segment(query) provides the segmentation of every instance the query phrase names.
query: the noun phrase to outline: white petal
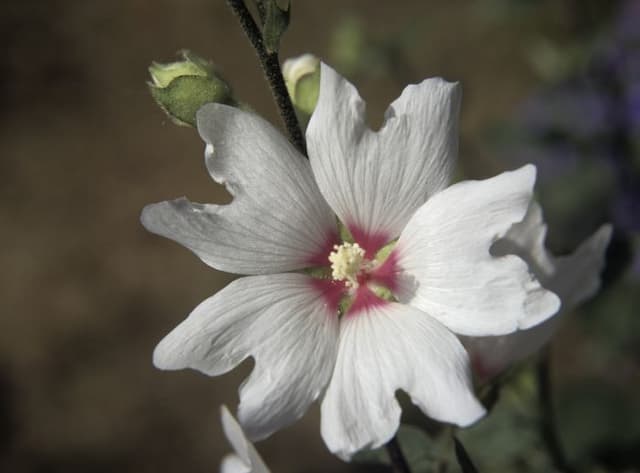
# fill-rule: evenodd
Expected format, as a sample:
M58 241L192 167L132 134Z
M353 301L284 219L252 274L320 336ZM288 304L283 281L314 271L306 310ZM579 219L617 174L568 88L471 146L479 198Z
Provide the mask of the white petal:
M239 419L251 439L258 440L299 419L325 388L334 365L338 333L338 324L336 315L320 292L314 287L312 278L299 274L278 274L242 278L233 282L214 296L201 303L185 320L160 342L154 353L154 364L161 369L193 368L211 376L220 375L232 369L249 356L255 358L255 368L240 390Z
M556 293L561 299L565 312L596 293L600 286L600 274L604 266L605 252L611 237L612 229L610 225L604 225L588 239L583 242L573 254L562 257L555 257L545 247L547 228L544 222L540 205L533 200L523 221L513 225L504 237L496 242L492 248L492 253L497 256L514 254L525 260L536 277L544 287Z
M568 256L553 258L554 271L543 284L559 295L567 310L571 309L594 295L600 289L600 276L605 264L605 255L612 233L612 226L608 224L602 226L588 239L582 243L574 253Z
M236 454L231 454L224 458L221 467L221 473L268 473L268 469L253 445L246 437L241 427L233 417L225 406L221 406L221 413L223 430Z
M568 256L557 258L548 253L544 245L545 228L541 218L530 217L531 212L515 232L510 230L506 238L513 238L510 242L512 251L525 259L535 271L542 284L558 294L563 304L561 313L532 328L497 337L465 337L463 341L472 358L474 366L481 376L489 378L497 374L512 364L532 355L539 350L551 339L561 321L561 315L566 313L596 293L600 285L600 274L604 266L605 254L611 235L611 225L604 225L588 239L582 243L574 253ZM522 230L527 220L537 221L539 225L528 225L531 231L528 239ZM498 250L501 252L510 248L503 241ZM541 216L539 209L532 212ZM532 238L532 234L540 237Z
M252 473L251 468L241 460L239 456L234 454L227 454L223 459L220 466L220 473Z
M327 65L322 64L319 100L306 132L310 162L322 193L340 219L355 233L363 233L365 239L389 240L398 236L414 212L431 196L447 185L457 154L457 134L458 114L461 95L458 85L438 79L428 79L417 85L409 85L386 112L384 126L377 132L370 131L365 122L365 105L354 87Z
M397 432L401 411L394 394L399 388L408 393L415 404L433 419L465 426L475 421L486 411L473 395L467 355L457 338L436 320L414 308L396 303L389 303L344 317L341 322L340 343L335 370L321 407L322 436L331 451L345 460L361 448L375 448L387 442Z
M207 104L197 114L199 132L206 143L206 164L214 180L225 185L234 198L230 205L193 204L184 198L150 205L143 210L142 223L150 231L174 240L192 250L206 263L219 270L242 274L260 274L295 270L315 264L313 259L322 256L325 261L335 238L335 218L318 190L308 162L268 123L256 115L220 104Z
M546 288L547 286L544 282L554 270L552 258L545 246L547 227L543 219L542 210L538 202L532 200L523 220L512 225L504 237L495 242L491 250L492 254L496 256L503 256L509 254L514 254L525 260L536 277Z
M513 364L539 351L549 340L558 327L561 317L555 316L529 329L517 331L507 335L483 337L461 337L462 342L469 353L475 373L479 380L484 381L491 379Z
M504 334L539 323L557 312L560 302L556 295L544 289L528 270L527 264L517 256L509 255L498 257L492 255L489 250L494 242L506 234L511 225L523 219L530 201L535 177L535 167L528 165L516 171L504 173L487 180L461 182L441 191L418 210L401 235L396 247L399 271L397 295L400 301L408 303L428 313L458 334L479 336Z

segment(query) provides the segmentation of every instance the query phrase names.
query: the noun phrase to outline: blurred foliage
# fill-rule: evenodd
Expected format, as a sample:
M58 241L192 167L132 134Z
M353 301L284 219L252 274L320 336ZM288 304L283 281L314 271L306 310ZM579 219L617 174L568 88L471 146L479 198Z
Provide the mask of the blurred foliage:
M411 63L406 53L415 47L416 37L422 22L418 19L396 31L382 35L375 35L357 15L353 14L339 18L330 40L329 49L329 59L331 64L343 74L356 82L365 77L389 77L395 80L404 87L408 82L407 77L411 76Z
M421 429L410 425L402 424L397 435L398 441L402 451L413 473L432 473L445 471L453 473L462 471L457 467L454 452L454 444L450 429L444 429L436 436L430 435ZM378 449L362 451L355 456L354 461L358 463L369 464L381 463L390 466L389 456L386 449L383 447Z

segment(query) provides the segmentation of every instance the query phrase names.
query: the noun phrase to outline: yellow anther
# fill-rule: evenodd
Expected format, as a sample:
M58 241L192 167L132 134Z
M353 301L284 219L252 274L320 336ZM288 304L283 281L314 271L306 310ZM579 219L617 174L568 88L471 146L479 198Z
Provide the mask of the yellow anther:
M364 259L365 251L356 243L350 243L346 242L341 245L335 245L333 253L332 251L328 258L331 263L332 274L333 280L346 281L346 286L356 288L358 284L357 276L361 269Z

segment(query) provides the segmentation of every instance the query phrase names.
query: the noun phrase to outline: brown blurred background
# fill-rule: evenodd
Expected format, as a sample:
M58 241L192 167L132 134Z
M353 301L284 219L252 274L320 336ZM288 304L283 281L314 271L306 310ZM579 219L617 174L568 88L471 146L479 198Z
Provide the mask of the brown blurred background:
M179 48L189 48L215 61L240 98L280 127L280 123L253 52L223 0L117 0L106 2L71 0L24 0L4 2L0 8L0 209L1 320L0 333L0 470L10 472L212 472L229 448L219 427L219 404L236 405L238 385L251 368L249 363L228 375L213 380L194 372L160 372L150 364L153 346L196 305L231 279L209 268L180 246L145 232L138 220L144 204L185 195L199 202L220 202L228 196L209 179L203 164L203 145L193 129L174 126L152 101L145 82L150 61L173 61ZM467 175L481 178L504 168L485 145L483 130L494 121L507 119L514 106L542 80L527 60L530 41L541 34L561 39L572 34L574 26L569 2L546 1L520 15L500 16L495 2L441 1L382 2L334 0L321 2L294 0L290 28L283 38L281 59L310 51L330 62L335 55L335 32L346 18L355 18L373 38L406 37L412 47L402 47L395 72L352 75L368 104L372 123L379 123L386 105L400 93L404 84L435 75L462 82L464 91L461 150ZM321 442L317 405L305 419L258 446L274 472L345 471L347 467L328 453Z

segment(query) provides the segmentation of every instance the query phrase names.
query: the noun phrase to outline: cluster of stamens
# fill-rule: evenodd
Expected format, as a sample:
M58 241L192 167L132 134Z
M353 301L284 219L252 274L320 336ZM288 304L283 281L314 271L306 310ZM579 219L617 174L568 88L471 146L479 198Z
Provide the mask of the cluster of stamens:
M345 281L345 286L349 288L357 288L359 284L358 281L358 275L366 268L365 257L365 250L360 247L358 243L352 243L346 242L341 245L334 245L334 251L331 252L328 258L331 263L332 275L333 279L339 281Z

